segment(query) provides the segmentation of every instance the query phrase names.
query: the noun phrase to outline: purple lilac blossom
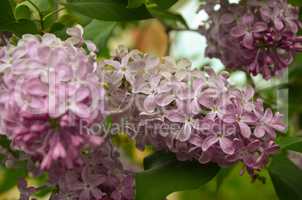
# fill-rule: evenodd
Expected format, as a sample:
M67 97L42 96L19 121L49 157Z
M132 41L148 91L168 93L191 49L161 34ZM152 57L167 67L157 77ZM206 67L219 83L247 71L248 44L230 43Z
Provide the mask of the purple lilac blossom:
M45 34L41 36L26 34L19 40L16 46L10 45L0 49L0 68L2 73L0 102L1 116L1 130L12 142L13 147L23 151L32 156L34 160L40 162L41 169L49 169L55 162L59 162L62 167L72 168L76 164L80 162L79 157L80 150L84 147L100 145L104 140L100 137L90 134L79 126L84 125L88 127L92 124L103 120L104 114L101 106L103 99L104 91L99 79L95 72L97 64L96 61L95 46L90 42L82 40L83 31L82 27L76 26L67 30L70 37L65 41L63 41L52 34ZM87 55L84 45L86 46L90 55Z
M119 159L119 155L110 142L106 142L105 144L95 149L87 154L83 155L84 164L73 169L61 172L60 175L53 184L57 185L59 192L52 194L51 200L60 200L64 199L81 200L134 200L134 177L132 173L124 169ZM54 169L50 170L50 176L58 176L57 170Z
M242 1L238 4L232 4L224 2L219 9L215 6L219 5L219 1L215 0L208 0L206 4L200 8L205 10L209 16L208 20L200 26L200 32L207 38L208 46L206 50L206 55L210 57L218 57L229 69L241 69L253 75L262 74L265 79L269 79L273 76L281 74L292 62L295 54L302 51L302 37L297 35L298 31L301 26L301 21L299 21L299 8L289 5L287 0L270 0L266 1L254 0L250 0Z
M99 69L105 78L108 91L119 90L128 95L131 100L127 100L127 105L120 110L120 114L115 114L114 120L119 121L122 117L135 127L128 126L126 132L135 139L138 147L143 149L145 145L152 145L158 150L165 150L175 153L181 161L195 159L202 163L215 162L222 166L227 166L241 161L251 174L263 168L269 161L269 157L279 151L275 141L277 133L284 133L286 128L282 121L282 116L279 112L274 113L270 108L264 108L262 100L256 97L253 87L248 86L242 90L229 85L227 72L216 73L211 69L207 67L203 70L192 69L191 64L186 60L176 61L169 57L160 59L152 58L148 55L137 51L128 51L123 50L124 54L115 56L111 59L100 62ZM116 64L110 67L109 63L122 62L126 57L127 61L123 63L124 70L129 72L118 79L118 83L110 81ZM138 62L142 64L133 68ZM115 52L121 52L122 47Z

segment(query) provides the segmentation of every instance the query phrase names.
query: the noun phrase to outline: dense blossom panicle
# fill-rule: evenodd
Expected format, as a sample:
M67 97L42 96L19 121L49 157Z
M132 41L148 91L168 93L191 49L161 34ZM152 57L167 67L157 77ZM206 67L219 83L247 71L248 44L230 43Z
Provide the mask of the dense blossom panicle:
M59 192L52 195L51 200L117 200L134 200L134 177L132 173L124 169L119 159L119 155L110 143L106 142L103 146L99 147L88 154L83 155L84 164L71 170L61 172L59 177L53 184L57 185ZM58 176L58 172L54 169L49 172L51 176Z
M221 165L228 165L242 160L249 171L259 170L267 164L270 156L278 151L278 147L275 142L276 132L284 132L286 128L282 121L282 114L272 112L271 108L265 108L261 99L255 97L253 88L248 86L243 89L236 89L228 83L228 73L222 72L217 74L211 68L205 68L204 71L192 69L189 60L181 60L177 62L167 56L161 60L136 51L125 53L125 49L123 54L115 55L112 59L102 61L99 68L107 81L108 90L112 91L116 90L121 91L129 97L128 104L120 109L120 118L126 118L127 122L126 130L136 141L138 146L143 148L147 144L151 144L159 150L165 150L175 152L180 160L197 159L202 163L215 162ZM116 73L120 74L117 82L111 81L112 77L116 77ZM121 74L118 70L121 66L126 73ZM121 48L116 51L121 53Z
M275 75L279 74L292 63L294 55L302 50L302 38L296 34L301 26L301 21L299 21L299 8L288 4L286 0L269 0L267 1L253 0L242 1L238 4L223 3L219 9L219 1L215 0L209 0L202 8L208 13L209 19L200 28L201 33L207 37L208 45L206 52L207 56L220 58L227 67L232 68L245 70L253 75L262 74L265 79L268 79Z
M83 41L82 36L83 32L81 26L77 26L66 31L72 36L64 42L52 34L44 34L43 36L25 35L19 40L16 46L12 45L4 47L0 49L0 67L2 75L0 88L1 88L0 100L1 118L1 131L11 139L14 147L23 151L32 156L33 159L40 162L41 168L46 169L50 168L55 161L59 161L63 167L73 167L76 163L80 162L78 154L82 147L100 145L102 142L102 138L91 135L85 129L81 129L81 125L89 126L94 123L102 120L104 117L102 106L104 91L99 79L95 72L97 64L95 58L95 53L90 51L88 56L83 46L85 42L88 50L97 50L91 42Z

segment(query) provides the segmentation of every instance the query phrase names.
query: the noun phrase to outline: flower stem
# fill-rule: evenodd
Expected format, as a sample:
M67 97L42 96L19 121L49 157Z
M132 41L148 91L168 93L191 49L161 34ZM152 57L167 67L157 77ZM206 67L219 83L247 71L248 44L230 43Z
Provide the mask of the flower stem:
M64 7L62 8L60 8L49 13L43 17L43 21L44 20L49 17L60 12L61 11L65 9Z

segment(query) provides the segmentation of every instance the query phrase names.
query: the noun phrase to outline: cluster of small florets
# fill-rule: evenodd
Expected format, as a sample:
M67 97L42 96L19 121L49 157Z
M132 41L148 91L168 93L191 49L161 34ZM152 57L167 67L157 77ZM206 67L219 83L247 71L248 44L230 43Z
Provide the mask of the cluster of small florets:
M265 1L255 0L250 0L242 1L238 4L231 4L223 2L220 6L218 0L209 0L202 8L206 11L209 16L209 20L200 27L200 32L206 36L208 43L206 51L207 56L219 58L227 67L235 69L241 69L253 75L262 74L265 79L269 79L273 76L281 73L292 63L294 55L302 50L302 38L296 34L301 26L299 19L299 8L288 4L286 0L269 0Z
M58 187L59 192L52 195L51 200L61 200L65 199L80 200L134 200L134 177L132 173L124 169L119 159L119 154L108 141L107 143L94 150L88 154L83 155L84 164L71 170L63 172L58 176L58 173L54 170L50 171L50 177L53 176L59 177L54 182Z
M77 26L66 31L72 36L65 41L63 41L52 34L46 34L42 36L24 35L18 42L16 46L12 45L0 49L1 89L0 101L1 119L1 130L12 142L13 147L23 151L32 156L32 158L40 163L41 168L46 169L50 168L54 161L59 161L63 167L72 168L79 160L79 152L82 147L100 145L104 139L91 135L84 129L79 126L89 126L95 122L102 121L104 116L100 105L103 98L103 89L99 84L99 78L95 73L97 63L95 59L95 46L90 42L85 42L82 38L83 31L81 27ZM88 56L83 46L85 43L90 54Z
M228 84L228 73L222 72L217 74L209 68L203 71L191 69L191 63L187 60L181 60L177 62L170 58L159 59L136 51L132 51L105 61L101 64L104 76L113 77L120 77L115 79L120 81L113 85L108 85L111 91L115 88L129 94L134 100L126 102L131 104L127 119L135 125L132 129L128 125L129 134L134 137L138 145L142 147L147 144L151 144L159 150L167 150L176 153L181 160L196 159L202 163L215 162L221 165L227 165L242 161L250 171L259 170L267 164L270 156L277 151L279 147L275 144L276 132L285 132L285 127L282 121L282 116L279 112L274 114L270 108L265 109L261 99L256 99L253 88L237 89Z
M49 178L48 183L37 188L27 184L26 180L22 179L19 182L18 186L20 193L20 200L29 200L35 193L43 188L54 187L56 188L51 195L50 200L134 200L134 194L135 182L133 173L123 168L121 161L119 159L119 154L110 142L111 141L107 141L103 145L85 152L80 155L81 159L83 163L71 169L62 168L60 165L53 165L48 171L48 176ZM28 170L35 175L40 175L43 171L31 165Z
M0 107L1 130L12 142L12 146L30 156L33 166L38 163L39 171L47 169L49 173L49 183L57 186L59 191L52 195L52 199L99 200L132 200L134 196L134 182L132 174L124 170L116 152L109 141L104 142L104 138L91 134L90 129L97 123L103 122L104 117L109 115L114 123L127 122L122 129L117 129L119 133L124 131L136 140L138 147L142 148L146 145L152 145L158 150L165 150L175 153L180 160L188 160L195 159L202 163L214 162L222 166L242 162L252 175L267 164L270 156L278 150L275 140L277 133L284 132L286 128L282 122L282 115L264 107L261 99L255 97L253 88L236 89L228 83L228 72L215 73L210 67L202 70L192 69L191 63L185 59L177 61L169 57L161 58L142 53L136 50L130 51L123 47L118 48L110 58L96 63L96 47L82 38L83 32L81 27L77 26L66 31L71 37L64 41L51 34L46 34L42 36L24 35L15 46L11 45L0 49L1 84ZM24 199L28 199L35 189L27 186L22 180L19 185Z

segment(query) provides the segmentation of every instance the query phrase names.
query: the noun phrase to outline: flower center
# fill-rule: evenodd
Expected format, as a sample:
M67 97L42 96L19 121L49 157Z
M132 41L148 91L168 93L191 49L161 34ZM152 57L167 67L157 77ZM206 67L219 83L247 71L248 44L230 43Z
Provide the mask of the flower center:
M60 126L59 119L55 119L51 118L49 120L50 127L54 130L59 130Z

